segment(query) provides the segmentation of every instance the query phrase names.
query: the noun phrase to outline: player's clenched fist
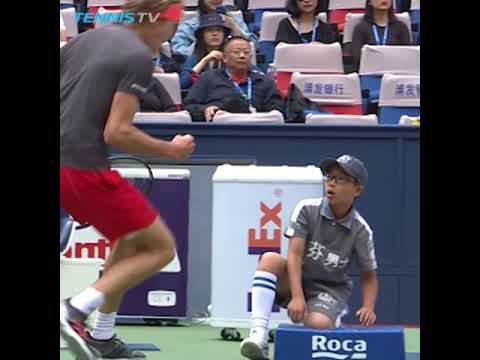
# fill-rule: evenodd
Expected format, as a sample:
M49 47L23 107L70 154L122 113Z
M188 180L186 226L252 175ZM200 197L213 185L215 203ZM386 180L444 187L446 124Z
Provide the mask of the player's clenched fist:
M193 136L189 134L185 135L176 135L171 142L175 149L172 154L172 157L176 160L184 160L190 157L195 148L195 141Z

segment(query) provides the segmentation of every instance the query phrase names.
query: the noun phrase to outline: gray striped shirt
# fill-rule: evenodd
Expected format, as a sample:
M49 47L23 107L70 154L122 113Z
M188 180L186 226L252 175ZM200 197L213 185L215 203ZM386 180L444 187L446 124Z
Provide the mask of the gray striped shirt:
M292 214L290 224L285 233L287 238L300 237L306 239L302 272L302 283L321 283L336 287L344 287L349 294L353 283L347 273L351 260L355 256L361 271L372 271L377 269L372 230L368 224L353 207L348 214L341 222L335 220L326 198L304 199L298 203Z

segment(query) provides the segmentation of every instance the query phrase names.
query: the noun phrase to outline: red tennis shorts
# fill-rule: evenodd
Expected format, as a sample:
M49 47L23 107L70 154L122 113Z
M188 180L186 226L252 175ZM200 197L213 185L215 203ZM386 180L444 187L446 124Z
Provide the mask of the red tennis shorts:
M152 224L157 216L157 212L142 193L116 171L112 170L84 170L60 166L60 204L77 222L92 225L110 241L112 245L120 238L131 233L145 228Z

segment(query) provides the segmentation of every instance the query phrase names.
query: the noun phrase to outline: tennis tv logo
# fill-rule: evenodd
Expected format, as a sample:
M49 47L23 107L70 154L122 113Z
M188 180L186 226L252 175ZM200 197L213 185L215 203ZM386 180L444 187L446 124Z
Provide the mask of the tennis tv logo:
M149 21L151 23L157 22L161 15L160 13L156 13L140 12L136 13L132 12L123 12L120 10L112 10L114 11L109 11L93 13L87 12L79 12L75 13L75 18L77 23L92 24L97 23L106 24L115 23L120 24L118 23L130 24L134 23L136 18L138 18L140 23Z
M312 336L312 359L321 359L352 360L367 359L367 341L358 339L354 340L346 339L348 340L329 339L325 336L320 335L318 336Z
M260 202L260 210L261 214L260 219L260 224L259 235L256 228L248 228L248 255L260 255L269 251L280 253L281 249L282 220L280 216L282 209L282 203L280 202L271 207L263 202Z

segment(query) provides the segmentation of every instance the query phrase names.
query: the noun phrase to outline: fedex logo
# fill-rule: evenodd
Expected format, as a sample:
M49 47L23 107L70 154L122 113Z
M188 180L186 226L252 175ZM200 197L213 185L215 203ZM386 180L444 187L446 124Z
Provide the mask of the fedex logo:
M261 213L260 222L260 229L250 228L248 230L248 255L260 255L269 251L280 253L281 247L281 237L282 221L279 215L282 210L282 203L280 202L272 207L270 207L263 202L260 202L260 209ZM267 225L274 229L268 230Z

